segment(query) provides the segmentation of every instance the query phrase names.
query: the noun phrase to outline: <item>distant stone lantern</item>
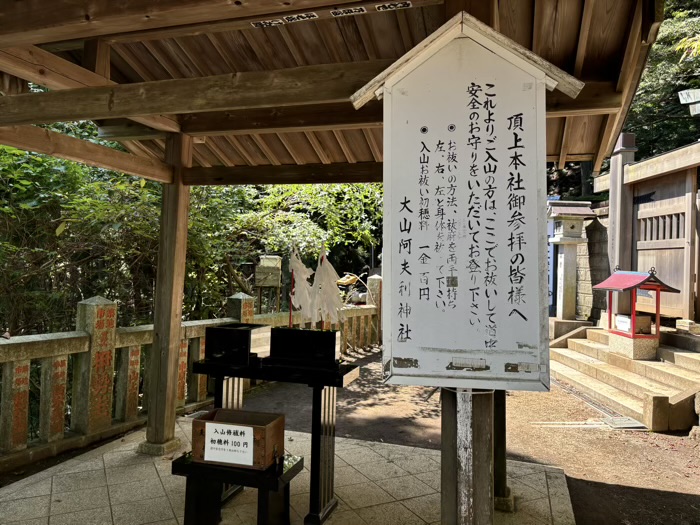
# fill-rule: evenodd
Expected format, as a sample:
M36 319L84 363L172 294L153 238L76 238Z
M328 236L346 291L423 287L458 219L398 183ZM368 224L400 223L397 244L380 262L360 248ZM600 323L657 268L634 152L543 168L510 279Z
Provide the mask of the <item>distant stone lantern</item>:
M583 235L583 224L585 220L595 217L595 213L590 208L592 202L582 201L548 201L548 219L554 222L554 236L548 239L550 243L558 246L557 253L556 318L563 320L576 320L577 261L577 245L587 242Z
M660 292L680 293L680 290L671 287L660 280L656 275L656 270L652 267L649 272L616 271L604 281L593 287L594 290L608 290L608 329L610 336L610 351L620 354L632 359L654 359L659 346L660 336ZM655 333L651 333L651 316L638 316L636 310L638 290L655 291ZM631 291L631 315L613 314L612 309L613 292L626 292Z

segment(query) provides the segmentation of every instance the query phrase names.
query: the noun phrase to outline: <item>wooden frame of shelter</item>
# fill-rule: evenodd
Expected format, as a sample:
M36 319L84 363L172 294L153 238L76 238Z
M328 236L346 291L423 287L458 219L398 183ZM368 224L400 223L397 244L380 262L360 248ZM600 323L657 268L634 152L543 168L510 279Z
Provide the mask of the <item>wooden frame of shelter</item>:
M20 0L0 5L0 93L0 143L126 173L164 183L152 355L147 441L155 445L167 444L174 436L178 352L190 188L191 184L267 184L382 181L382 103L373 102L356 111L348 99L353 93L463 10L586 84L576 100L559 91L547 95L547 160L564 167L566 161L592 161L595 173L609 154L621 129L663 15L663 0L416 0L386 3L361 0L240 0L134 0L124 4L102 0L78 1ZM102 138L119 141L129 154L40 128L37 124L83 119L96 121ZM28 93L28 82L44 86L49 92Z

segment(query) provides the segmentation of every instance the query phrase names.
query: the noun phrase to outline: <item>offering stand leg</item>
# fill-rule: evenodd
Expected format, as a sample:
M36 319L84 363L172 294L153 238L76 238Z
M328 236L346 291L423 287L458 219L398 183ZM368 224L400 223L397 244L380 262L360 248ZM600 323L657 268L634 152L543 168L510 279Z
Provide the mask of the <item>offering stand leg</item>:
M336 387L313 386L311 462L310 473L310 496L309 513L304 520L304 525L319 525L326 520L337 505L337 500L334 495L334 470L336 406Z

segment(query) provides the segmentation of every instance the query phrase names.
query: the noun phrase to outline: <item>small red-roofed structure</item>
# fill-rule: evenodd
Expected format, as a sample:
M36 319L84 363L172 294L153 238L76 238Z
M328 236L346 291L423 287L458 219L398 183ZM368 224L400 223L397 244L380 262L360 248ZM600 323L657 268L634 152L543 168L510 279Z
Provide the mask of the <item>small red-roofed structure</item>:
M660 339L660 292L679 293L681 291L662 282L656 275L656 270L652 267L649 272L616 271L604 281L594 286L595 290L608 290L608 331L633 339L637 338ZM637 334L637 321L636 310L637 290L646 290L656 292L656 306L655 310L656 320L656 334ZM631 291L631 328L630 333L612 329L612 293Z

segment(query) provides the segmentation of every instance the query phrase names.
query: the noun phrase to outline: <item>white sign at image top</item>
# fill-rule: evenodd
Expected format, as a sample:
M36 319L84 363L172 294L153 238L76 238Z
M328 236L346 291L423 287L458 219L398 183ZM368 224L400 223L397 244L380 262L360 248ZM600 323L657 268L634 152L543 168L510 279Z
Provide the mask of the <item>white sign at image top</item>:
M384 85L385 203L384 236L385 275L384 328L384 372L388 383L467 388L547 390L549 386L546 209L545 94L547 78L542 69L482 35L463 35L444 43L426 59L387 80Z

